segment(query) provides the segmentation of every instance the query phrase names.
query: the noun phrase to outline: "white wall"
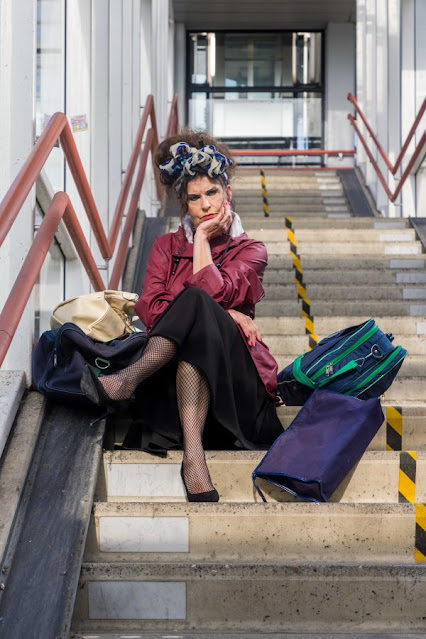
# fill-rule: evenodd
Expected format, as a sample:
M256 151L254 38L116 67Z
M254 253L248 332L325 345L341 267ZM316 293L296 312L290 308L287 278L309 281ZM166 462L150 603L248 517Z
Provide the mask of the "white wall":
M159 113L160 135L164 129L173 92L173 47L174 31L168 0L73 0L67 2L66 31L66 74L64 63L60 82L57 74L52 80L63 90L65 111L68 116L86 115L89 130L74 132L74 138L104 226L107 231L113 215L147 95L156 89L156 106ZM36 0L0 0L0 173L0 199L4 194L34 146L35 132L36 26ZM33 239L35 193L33 189L0 253L0 310L3 305ZM22 320L3 368L29 370L33 339L34 313L33 295ZM44 325L54 304L51 293L57 297L62 287L62 273L58 267L55 280L55 259L54 250L47 260L48 265L41 275L37 293ZM66 168L65 185L106 283L113 259L108 266L98 250L70 171ZM67 297L90 291L90 283L77 259L67 259L65 292ZM148 215L158 212L158 203L153 185L153 174L149 164L142 199Z
M152 87L155 100L159 133L161 139L164 135L171 102L173 95L174 44L174 29L171 23L171 3L167 0L155 0L152 4L152 44L151 51Z
M35 109L35 44L36 6L34 0L0 0L0 188L0 200L3 198L33 146L35 133L34 113ZM2 308L31 244L33 235L35 190L33 188L8 236L0 249L0 309ZM32 296L23 316L3 366L4 369L25 370L29 379L30 360L29 356L31 351L34 317Z
M76 0L72 2L67 2L66 41L66 114L70 117L80 115L87 116L88 130L75 132L74 138L87 178L91 183L91 131L93 123L91 105L91 65L92 61L91 42L92 13L91 3L86 0ZM89 291L89 280L78 259L67 264L66 286L65 297L71 297ZM87 239L91 236L90 225L71 173L67 164L65 176L65 189L71 200Z
M185 120L186 85L186 28L184 23L175 23L175 41L174 48L175 54L174 77L174 90L178 96L178 102L179 122L182 124Z
M334 24L330 23L327 27L325 38L326 45L325 62L325 148L332 150L349 150L353 148L353 132L347 117L351 105L347 100L347 94L355 91L355 26L350 24ZM353 162L350 157L341 161L341 166L352 166ZM335 166L338 162L335 157L331 157L327 163Z

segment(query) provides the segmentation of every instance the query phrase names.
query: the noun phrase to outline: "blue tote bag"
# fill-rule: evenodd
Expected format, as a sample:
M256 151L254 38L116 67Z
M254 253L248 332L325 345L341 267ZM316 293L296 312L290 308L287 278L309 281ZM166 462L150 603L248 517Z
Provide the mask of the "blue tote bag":
M379 399L375 398L364 400L324 390L315 390L286 431L277 438L252 474L253 483L264 502L266 499L255 481L260 478L302 499L321 502L328 501L333 493L351 469L359 460L383 422L384 418Z

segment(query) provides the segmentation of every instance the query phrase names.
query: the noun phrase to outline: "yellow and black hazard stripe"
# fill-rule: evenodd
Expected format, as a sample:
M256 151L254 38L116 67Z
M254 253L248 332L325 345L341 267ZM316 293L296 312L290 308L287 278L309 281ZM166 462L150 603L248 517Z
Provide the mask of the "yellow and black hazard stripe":
M416 562L426 562L426 504L420 503L416 503L416 517L415 540L415 547L414 558Z
M416 503L416 477L417 455L416 451L402 451L400 455L398 498L399 503L410 503L415 504L415 533L414 558L416 562L426 562L426 504L420 503Z
M311 349L318 344L318 338L314 331L314 320L311 311L311 304L310 300L307 296L306 289L303 279L303 270L300 257L298 253L296 238L292 223L293 221L291 217L286 217L285 221L287 232L287 236L290 246L290 252L292 256L292 264L295 271L295 281L297 286L298 296L302 303L302 314L305 320L305 331L308 336L309 334L309 349Z
M404 451L400 453L399 481L398 494L398 499L399 503L415 503L416 483L416 477L417 455L416 451Z
M402 408L397 406L388 406L386 409L386 450L391 451L402 451L402 428L403 424L402 413Z
M263 169L260 169L261 188L262 190L263 208L264 216L269 218L270 214L269 209L268 198L265 173Z

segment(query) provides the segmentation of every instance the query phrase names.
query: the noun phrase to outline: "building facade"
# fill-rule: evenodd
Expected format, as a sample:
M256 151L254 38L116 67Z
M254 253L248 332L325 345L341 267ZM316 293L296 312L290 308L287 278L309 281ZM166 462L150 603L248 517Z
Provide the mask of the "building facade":
M66 112L105 229L108 231L147 96L153 93L160 138L164 135L173 94L177 92L181 123L208 129L235 148L305 150L356 151L356 156L303 156L269 157L268 162L285 167L313 165L319 168L357 166L381 215L394 217L426 215L426 169L421 155L396 201L391 202L346 115L354 110L346 95L352 92L390 160L394 163L426 96L426 3L422 0L325 0L314 3L301 0L277 0L204 3L183 0L0 0L0 195L2 199L53 112ZM4 304L30 246L50 196L59 189L68 192L106 282L115 258L108 263L99 254L69 168L59 147L52 150L36 189L32 190L0 251L0 307ZM36 287L2 368L29 370L31 348L37 333L48 328L50 311L61 300L90 290L90 285L66 233L60 230L47 258ZM393 192L425 130L425 116L411 141L399 172L392 176L375 146L370 144L373 156ZM140 207L148 216L157 215L159 207L150 169L141 194Z

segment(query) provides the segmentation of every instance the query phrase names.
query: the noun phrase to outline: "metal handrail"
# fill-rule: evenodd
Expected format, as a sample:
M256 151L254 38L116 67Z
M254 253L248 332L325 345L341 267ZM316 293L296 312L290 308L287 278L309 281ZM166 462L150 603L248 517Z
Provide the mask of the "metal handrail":
M352 114L348 114L348 119L356 132L359 139L390 201L394 203L400 193L405 182L410 174L416 171L417 167L421 164L426 153L426 131L424 131L415 149L411 158L401 176L396 189L392 192L385 177L371 151L365 138L361 132L356 119ZM424 100L394 164L390 160L384 150L353 95L350 92L347 97L349 101L353 104L357 113L360 117L376 146L388 169L394 176L400 167L409 145L419 125L426 110L426 97Z
M158 138L153 97L149 95L147 100L116 207L110 234L107 238L65 114L57 112L53 115L8 191L0 204L0 247L4 241L59 136L62 147L103 258L110 259L114 253L120 226L138 157L140 157L139 168L109 285L112 289L118 286L124 267L130 236L132 231L149 155L158 145ZM54 195L8 297L0 315L0 367L4 360L44 261L60 222L63 219L84 268L95 291L104 290L105 286L68 194L60 190ZM170 114L167 131L177 126L177 109ZM140 149L149 116L151 120L151 127L147 133L143 150ZM159 199L162 195L162 187L156 175L156 186Z
M178 119L179 121L178 113L178 109L177 94L174 94L170 109L168 123L165 135L165 138L168 138L176 132L178 128Z

